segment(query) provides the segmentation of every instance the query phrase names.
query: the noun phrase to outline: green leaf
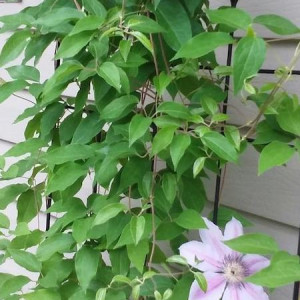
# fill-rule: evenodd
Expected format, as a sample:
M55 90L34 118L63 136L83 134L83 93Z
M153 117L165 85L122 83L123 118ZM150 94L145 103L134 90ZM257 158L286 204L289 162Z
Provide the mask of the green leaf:
M59 119L64 113L64 104L60 103L59 101L48 106L47 107L45 111L43 112L40 123L40 129L42 138L47 136L55 126Z
M43 233L39 230L34 230L34 231L27 235L20 236L13 239L9 246L12 249L27 249L38 244L39 244L42 239L42 235Z
M206 293L208 287L206 279L204 275L202 274L204 273L196 272L195 271L194 276L198 284L202 291L204 291Z
M29 188L28 185L24 184L13 184L0 189L0 209L3 210L7 207L7 205L14 201L18 196Z
M39 82L40 80L40 74L39 70L34 67L30 66L20 65L16 66L13 66L6 69L9 74L11 77L11 78L19 80L29 80Z
M40 289L31 293L23 295L21 296L26 300L42 300L40 299L47 300L61 300L61 296L60 295L57 291L49 289Z
M184 155L187 149L190 145L191 143L191 139L189 135L178 134L180 135L176 135L173 140L170 147L170 153L174 168L176 171L179 162Z
M10 224L10 220L9 219L5 214L1 213L0 214L0 228L10 229L9 228Z
M255 76L263 64L266 54L266 42L261 38L248 36L243 38L239 41L236 49L234 54L233 67L234 91L235 95L243 88L245 80Z
M145 135L146 132L149 131L149 128L152 122L152 119L148 117L145 117L139 114L136 114L132 119L129 126L129 146L131 147L135 142L136 141Z
M31 138L33 139L29 139L23 142L21 142L15 145L4 154L5 157L16 157L24 155L24 154L34 152L47 145L44 141L38 138Z
M109 252L111 264L112 264L112 270L114 274L119 274L126 276L130 267L130 263L131 264L127 254L127 251L125 247L122 247L122 248L114 250ZM129 232L130 236L132 235Z
M284 17L272 14L265 14L267 15L262 15L258 16L254 19L254 23L256 23L262 25L266 27L273 32L277 34L284 35L296 34L300 32L300 28L294 24L288 19L284 18Z
M179 50L173 59L184 58L198 58L203 56L213 51L218 47L233 43L234 40L229 34L221 32L204 32L195 36L183 45Z
M215 115L218 111L219 110L218 105L216 101L210 97L203 97L205 98L201 99L201 103L206 113L210 115Z
M39 17L33 24L48 27L52 27L57 26L68 21L75 20L77 20L84 17L86 15L81 11L77 10L76 8L66 7L62 7L58 8L55 8L51 10L49 10Z
M24 64L28 62L31 58L34 58L34 66L35 64L36 66L45 50L49 45L55 38L55 34L49 34L41 36L40 35L32 37L25 50L25 56L22 62Z
M291 255L285 252L278 252L272 258L270 266L251 276L245 279L247 281L259 285L264 286L271 289L287 285L295 282L300 281L300 270L299 257Z
M0 88L0 103L1 103L14 93L18 91L22 90L27 86L28 86L27 82L23 80L16 80L14 81L6 82L1 85Z
M88 143L99 133L102 128L104 124L104 122L100 120L99 115L100 114L93 112L95 113L92 113L88 114L86 118L82 119L75 131L73 136L72 143L73 144L84 144Z
M140 292L141 286L139 285L137 285L132 288L132 293L131 295L133 300L139 300L140 296Z
M149 241L147 240L143 240L137 245L127 245L127 248L128 256L130 260L140 273L143 273L144 266L146 257L149 252Z
M83 5L89 13L93 14L104 19L106 16L106 10L105 8L100 1L96 0L83 0Z
M238 128L233 126L226 126L224 132L226 137L235 147L238 151L240 149L240 145L241 141L240 133Z
M53 88L69 80L74 78L75 74L76 74L84 67L77 61L71 60L67 60L62 63L56 70L54 74L51 78L47 80L46 85L45 83L43 94L45 95L53 90ZM45 104L45 99L44 102Z
M95 221L94 219L93 226L95 226L100 225L105 223L116 216L121 212L127 209L125 205L121 203L112 203L105 206L100 210L96 216Z
M169 241L174 239L180 235L184 230L183 228L179 226L174 222L162 222L158 227L156 232L156 236L157 240L164 240Z
M293 111L289 109L284 110L279 112L279 113L276 117L277 120L280 127L284 130L288 132L292 133L296 135L300 135L300 108L297 108L297 109Z
M157 154L161 151L167 148L171 143L173 139L174 133L176 131L176 127L167 127L159 130L157 134L155 136L153 140L152 149L152 155L156 155Z
M23 286L30 282L30 280L28 277L22 276L14 276L10 278L9 278L3 282L1 282L0 297L1 299L5 299L12 294L21 290Z
M14 231L14 234L17 236L22 236L30 234L30 229L29 231L28 223L23 222L19 222L16 227Z
M86 291L90 284L93 278L96 276L98 268L101 252L98 250L96 250L86 246L84 246L76 253L75 260L75 268L77 277L80 285L83 289L85 291Z
M121 40L119 45L119 49L122 56L125 62L126 62L132 46L132 41L128 40Z
M200 157L194 162L193 169L193 174L194 178L201 172L204 167L204 166L206 159L205 157Z
M181 3L179 1L167 0L161 0L158 6L158 2L154 3L157 7L156 15L159 24L166 30L163 34L163 36L166 42L173 50L177 50L186 42L192 37L192 32L191 25L189 17Z
M195 229L206 228L206 226L204 220L203 220L198 212L194 210L190 209L186 209L175 219L175 223L180 226L186 229L190 230Z
M154 77L153 81L154 83L154 85L159 96L162 96L169 84L172 82L173 78L171 75L164 73L166 72L161 72L159 75L159 76Z
M159 113L164 113L172 117L179 118L184 120L188 120L191 116L191 114L187 107L185 107L182 103L174 102L163 102L162 105L161 103L157 109L158 114Z
M266 255L276 253L279 249L278 250L278 245L274 239L267 235L259 233L253 233L249 234L246 234L234 239L227 241L223 242L233 250L243 253L256 254Z
M72 30L69 34L69 36L76 35L84 31L89 31L98 29L103 23L105 19L97 16L89 15L91 16L87 16L81 19L77 22Z
M21 250L13 249L9 249L9 253L10 253L14 261L19 265L23 267L29 271L34 272L40 272L42 268L42 263L37 260L36 256L31 253Z
M110 62L103 62L105 63L101 64L97 71L100 77L102 77L109 85L113 87L119 92L120 92L121 86L121 82L119 69L118 68L114 63Z
M194 277L193 274L189 273L188 274L181 277L176 284L175 288L173 289L173 293L171 298L169 299L172 300L177 300L188 299L192 282L194 281Z
M69 144L71 145L61 146L59 147L51 150L45 154L45 155L41 158L47 162L47 164L53 165L62 164L67 162L85 159L92 157L95 153L94 149L90 146L89 145L73 144Z
M202 142L209 148L218 156L223 159L232 162L237 162L239 157L239 156L233 145L227 140L224 136L217 132L207 132L202 138Z
M95 300L105 300L106 298L107 289L105 288L101 288L97 291Z
M131 280L127 277L123 275L117 275L115 276L114 276L111 282L113 283L116 282L120 283L124 283L128 285L132 284L131 283Z
M17 221L20 222L24 222L28 223L39 213L41 206L42 202L41 195L39 190L35 190L30 189L21 194L19 198L18 199L17 206L18 214Z
M142 216L137 216L139 217L133 216L130 222L130 230L132 237L133 240L136 246L139 243L143 235L145 228L145 218Z
M5 166L5 159L3 155L0 155L0 169L3 170Z
M31 32L26 30L22 30L16 32L12 35L10 37L6 42L2 49L0 56L0 66L2 66L15 59L23 52L27 45L31 36Z
M207 199L206 198L206 193L202 182L200 178L181 177L182 183L182 185L179 185L180 189L180 193L181 199L187 209L193 209L199 212L203 209Z
M187 262L186 258L183 257L179 255L174 255L172 256L166 259L168 260L165 260L169 263L175 263L181 265L188 266L188 262Z
M19 12L19 13L7 15L4 15L0 17L0 22L1 22L5 25L12 30L12 29L16 29L21 25L31 25L31 23L35 20L33 16L24 12Z
M75 240L78 244L82 243L87 239L89 230L90 230L92 226L93 218L86 218L84 219L79 219L74 221L72 227L72 235Z
M114 100L104 107L104 108L100 115L101 119L108 121L113 121L127 115L138 102L139 101L137 97L130 95L126 96L123 96Z
M162 188L167 200L171 203L173 203L175 199L177 191L177 183L176 174L166 173L163 175L162 182Z
M55 191L63 191L68 187L75 183L80 177L86 176L88 170L87 167L73 162L68 162L60 167L50 178L47 185L46 190L46 194L49 194Z
M154 0L154 2L155 10L156 10L161 1L162 0Z
M236 8L220 8L222 9L214 10L207 10L206 12L208 16L212 23L223 24L238 29L242 29L247 30L248 26L252 23L252 19L250 15L243 10Z
M273 141L273 142L266 146L262 151L260 155L259 161L258 174L260 175L262 174L266 171L276 166L280 166L284 164L289 161L294 154L296 150L287 144L277 141Z
M56 253L62 253L70 251L70 250L75 243L74 239L73 239L71 234L62 233L58 233L49 237L42 242L39 246L37 250L36 255L37 259L38 259L43 262L47 260L53 255Z
M59 48L55 56L56 59L61 58L67 58L72 57L78 53L82 48L86 46L92 37L92 33L89 31L85 31L69 36L67 36L63 39Z
M137 31L133 31L129 33L136 38L143 46L153 54L154 52L154 50L151 42L149 38L148 40L148 37L142 33Z
M158 23L151 19L145 16L141 15L135 15L131 17L130 17L127 22L127 26L131 29L137 31L145 33L156 33L164 31L164 28L159 25Z
M111 181L115 176L118 172L118 167L117 169L118 161L118 160L109 156L106 156L106 158L98 164L98 162L95 166L95 178L98 183L103 186L108 186Z

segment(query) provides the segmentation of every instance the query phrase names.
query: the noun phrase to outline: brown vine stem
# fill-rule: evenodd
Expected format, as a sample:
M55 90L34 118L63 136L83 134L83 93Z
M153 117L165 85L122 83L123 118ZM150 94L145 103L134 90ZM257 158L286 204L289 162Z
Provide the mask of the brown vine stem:
M152 181L151 194L149 199L151 207L152 223L152 246L149 258L148 265L149 270L151 270L153 268L151 267L154 255L156 243L156 233L155 216L154 197L155 178L157 167L157 157L155 154L153 164L153 172Z
M245 135L243 138L243 140L247 139L255 130L256 126L268 107L273 103L274 99L274 97L281 87L290 77L293 69L294 69L297 62L300 56L300 44L299 42L296 48L295 53L288 67L288 72L284 73L283 75L278 81L276 85L271 92L269 96L262 106L261 107L258 114L253 121L252 121L248 124L251 126L249 130Z
M76 7L79 11L81 11L81 7L77 0L73 0Z
M161 35L162 34L158 34L159 41L162 54L162 55L166 69L168 74L170 74L170 70L168 62L166 55L164 46L163 41Z

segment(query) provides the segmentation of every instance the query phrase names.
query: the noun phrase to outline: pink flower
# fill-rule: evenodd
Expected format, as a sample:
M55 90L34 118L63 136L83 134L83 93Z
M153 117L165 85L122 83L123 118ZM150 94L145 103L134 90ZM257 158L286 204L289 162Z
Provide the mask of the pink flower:
M234 251L225 245L223 241L235 238L243 234L243 228L241 223L234 218L227 224L223 235L219 228L207 219L205 219L207 229L200 230L200 236L203 242L193 241L183 244L180 248L180 255L185 258L191 266L198 269L203 272L207 281L208 287L206 292L202 291L195 280L192 284L188 300L268 300L269 298L262 287L249 283L244 281L245 277L257 272L269 265L269 260L263 256L250 254L244 255Z

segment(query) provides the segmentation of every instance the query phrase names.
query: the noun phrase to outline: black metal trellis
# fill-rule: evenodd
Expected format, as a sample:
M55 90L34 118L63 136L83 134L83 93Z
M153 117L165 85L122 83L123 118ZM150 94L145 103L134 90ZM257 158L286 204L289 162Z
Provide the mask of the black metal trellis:
M213 216L213 222L217 225L218 219L218 213L220 201L221 181L222 171L219 163L219 174L217 175L215 189L214 205ZM300 282L296 282L294 285L293 300L299 300L300 292ZM230 66L232 62L232 57L233 47L231 43L228 47L227 58L227 66ZM272 69L261 69L258 73L265 74L274 74L276 70ZM50 230L51 213L47 213L46 222L46 231ZM225 81L225 93L229 91L230 80L230 76L226 76ZM227 104L229 100L228 93L221 111L225 114L227 113ZM46 197L46 207L48 210L51 206L52 198L51 194ZM297 253L300 257L300 227L299 229L298 246ZM239 0L230 0L231 3L231 7L236 7ZM56 70L60 65L60 60L55 60L54 66ZM300 70L293 70L290 75L300 75ZM93 187L93 193L97 193L98 188L96 183ZM101 135L99 134L95 140L101 140ZM56 52L59 46L59 42L57 42ZM223 134L224 131L224 127L220 129Z
M220 201L221 183L222 185L221 181L222 171L219 163L219 174L217 175L215 189L214 205L213 214L213 221L216 225L218 221L218 213ZM299 300L300 292L300 282L295 282L294 287L293 296L292 300ZM228 46L227 61L227 66L230 66L232 61L232 44ZM258 73L265 74L274 74L276 70L272 69L261 69ZM226 76L225 83L225 92L228 92L229 88L230 80L230 76ZM227 104L229 100L228 93L227 96L225 100L224 101L224 105L221 112L226 113L227 111ZM297 255L300 256L300 227L299 229L298 246L297 251ZM238 3L239 0L230 0L231 4L231 7L236 7ZM290 75L300 75L300 70L293 70ZM223 133L224 129L225 128L221 128L221 132Z
M46 216L46 230L47 232L50 228L51 224L51 213L48 212ZM46 207L47 211L51 206L52 200L52 194L51 194L46 197ZM54 68L55 70L60 66L61 62L59 59L58 60L54 60ZM55 53L56 53L59 47L60 43L59 40L56 44Z

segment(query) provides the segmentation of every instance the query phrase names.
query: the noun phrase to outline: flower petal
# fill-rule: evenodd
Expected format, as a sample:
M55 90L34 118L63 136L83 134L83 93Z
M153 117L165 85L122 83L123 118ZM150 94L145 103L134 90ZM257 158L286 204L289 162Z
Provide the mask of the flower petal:
M226 284L224 277L220 274L207 272L208 273L204 273L206 280L207 280L208 288L206 293L202 291L197 282L195 280L192 285L189 296L189 300L218 300L221 298L225 288Z
M210 248L210 246L197 241L191 241L182 245L179 249L180 255L186 259L190 265L202 271L218 271L220 263L219 264L219 258L217 254L214 250ZM222 261L221 257L220 261ZM198 262L201 261L201 263Z
M259 271L264 268L268 267L270 263L270 260L260 255L250 254L248 254L243 257L243 262L246 264L249 275L249 276Z
M226 289L223 296L222 300L245 300L247 299L242 299L239 294L239 287L237 287L233 285L228 285Z
M239 237L239 236L243 235L243 227L240 221L239 221L233 217L232 220L227 223L225 227L224 235L224 239L227 240L233 239Z
M223 297L222 300L269 300L268 296L265 292L262 287L251 284L245 283L241 286L237 285L229 285L226 289Z
M224 256L228 254L231 250L222 242L224 239L221 230L214 224L206 218L203 218L206 224L207 228L208 229L203 229L199 230L200 236L204 244L206 244L210 245L210 247L216 251L218 256L219 256L220 260L222 260Z

